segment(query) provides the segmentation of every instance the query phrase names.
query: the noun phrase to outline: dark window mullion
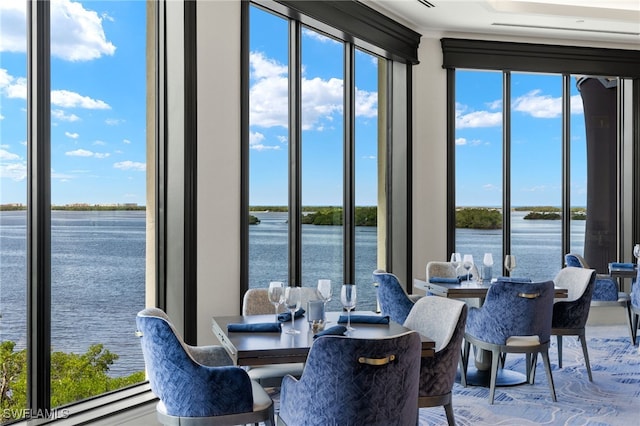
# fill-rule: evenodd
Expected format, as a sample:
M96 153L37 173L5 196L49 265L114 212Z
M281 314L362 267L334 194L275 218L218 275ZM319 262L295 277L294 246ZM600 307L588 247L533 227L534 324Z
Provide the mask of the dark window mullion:
M294 286L301 285L301 210L301 97L301 80L302 76L301 67L301 23L290 19L289 34L289 166L289 194L288 209L289 231L289 284Z
M503 200L502 204L503 210L503 242L502 244L503 250L502 259L507 254L511 254L511 72L504 72L503 75L503 171ZM503 264L503 275L508 275Z
M355 229L354 225L355 209L355 161L354 156L355 144L355 47L352 43L345 43L344 48L344 146L344 175L343 210L344 254L344 282L355 284Z
M28 80L27 107L28 126L27 146L28 179L27 246L27 370L27 407L34 412L51 409L50 373L51 319L51 176L50 141L51 131L50 108L50 3L43 1L28 1L27 6L28 49L27 56L27 76Z
M570 189L571 181L571 170L570 166L571 152L570 148L571 134L570 130L571 126L571 122L570 118L571 112L571 97L570 84L571 76L567 74L563 74L562 101L562 239L561 264L564 265L564 254L571 252L571 193Z

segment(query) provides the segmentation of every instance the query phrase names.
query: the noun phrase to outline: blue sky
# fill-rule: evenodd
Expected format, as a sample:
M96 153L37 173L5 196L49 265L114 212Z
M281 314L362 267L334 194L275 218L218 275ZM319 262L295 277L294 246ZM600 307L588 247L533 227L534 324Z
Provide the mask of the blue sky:
M51 0L51 7L51 130L52 204L83 203L145 203L146 140L145 3L141 1L89 1ZM26 71L25 0L1 0L0 10L0 203L26 202Z
M141 1L90 1L52 0L52 203L132 203L145 204L146 157L145 152L145 4ZM250 205L285 205L287 201L288 170L287 91L287 21L252 7L250 117ZM341 44L306 28L302 38L302 196L304 205L342 205L342 112L343 53ZM561 76L527 75L514 73L512 81L512 199L514 205L560 205ZM457 72L456 167L457 205L501 205L502 76L495 72L461 71ZM26 75L25 0L1 0L0 11L0 203L26 202ZM360 50L356 55L356 205L376 205L377 196L378 61L376 57ZM584 127L580 97L572 79L572 205L584 205L586 184Z

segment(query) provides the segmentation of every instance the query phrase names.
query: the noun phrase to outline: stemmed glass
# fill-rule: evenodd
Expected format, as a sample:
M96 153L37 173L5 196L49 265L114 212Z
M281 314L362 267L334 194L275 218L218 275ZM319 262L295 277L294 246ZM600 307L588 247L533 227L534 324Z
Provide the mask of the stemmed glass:
M470 281L470 270L474 264L473 257L471 254L465 254L462 261L462 265L467 272L467 281Z
M507 270L508 270L510 275L512 271L516 268L516 259L515 255L506 255L504 265Z
M348 320L347 325L347 330L350 331L355 330L350 324L350 312L355 308L356 304L356 285L350 284L344 284L341 289L341 301L343 306L347 311Z
M460 265L462 261L461 254L458 252L452 253L450 261L450 262L455 269L457 276L457 270Z
M279 305L283 303L284 295L284 283L277 281L273 281L269 283L268 294L269 301L275 306L276 322L278 315Z
M640 263L640 244L635 244L633 250L633 254L636 258L638 263L639 261Z
M298 334L301 332L295 329L294 325L295 313L300 307L301 303L301 291L299 287L286 287L284 294L284 304L286 308L290 311L291 315L291 328L285 333L292 334Z
M325 305L325 311L326 309L326 303L331 300L332 294L331 280L327 279L318 279L317 290L319 296Z
M483 273L481 277L483 279L487 278L491 281L491 276L487 277L487 275L491 269L494 263L493 258L491 253L488 252L484 254L483 261Z

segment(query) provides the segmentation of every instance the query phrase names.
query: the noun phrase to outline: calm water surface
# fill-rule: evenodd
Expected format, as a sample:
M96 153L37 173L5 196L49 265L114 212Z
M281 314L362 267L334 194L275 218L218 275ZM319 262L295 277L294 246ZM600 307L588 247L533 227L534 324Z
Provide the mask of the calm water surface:
M52 349L83 354L91 344L102 343L106 348L120 356L110 371L113 376L126 375L145 368L138 339L135 335L135 314L145 306L145 252L146 228L144 211L86 212L52 211ZM0 212L0 340L15 340L18 350L25 347L26 329L26 211ZM517 257L518 265L513 275L526 275L536 280L551 279L562 266L559 221L524 221L525 212L516 212L512 219L513 252ZM260 225L250 227L250 287L266 287L271 280L286 281L288 257L287 249L288 229L286 213L267 213L255 213L262 221ZM339 291L342 280L342 227L302 225L303 286L315 286L319 278L332 279L334 295L329 305L330 310L340 310ZM357 310L375 310L376 300L371 275L376 268L377 229L373 227L356 227L356 283L358 287ZM458 251L473 254L477 265L485 252L492 252L495 261L494 277L501 268L501 231L458 229L456 235ZM573 221L572 226L572 247L581 254L584 241L584 221Z

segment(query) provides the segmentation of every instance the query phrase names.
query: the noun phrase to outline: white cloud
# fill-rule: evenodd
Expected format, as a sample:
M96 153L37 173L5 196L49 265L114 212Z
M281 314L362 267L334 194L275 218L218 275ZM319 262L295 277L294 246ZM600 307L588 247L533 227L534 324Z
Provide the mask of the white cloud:
M77 149L77 150L65 152L65 155L69 156L84 157L105 158L109 157L111 155L108 153L98 153L83 149Z
M66 114L63 110L55 109L56 110L51 110L52 119L53 118L54 118L61 121L74 122L80 120L80 119L77 115L73 114Z
M265 138L264 134L257 132L250 132L249 136L250 140L250 149L259 151L268 150L277 150L281 149L279 145L264 145L263 142Z
M65 136L66 136L73 139L77 139L79 136L79 134L77 133L65 132Z
M466 145L467 143L467 139L462 137L455 139L455 145Z
M106 146L107 144L106 142L99 140L97 140L93 142L93 145L100 146Z
M0 112L0 120L3 120L5 118Z
M20 156L16 154L11 153L8 151L4 149L0 149L0 160L11 161L20 159Z
M467 128L490 127L499 126L502 122L502 112L474 111L464 114L461 110L456 109L456 128Z
M110 106L102 100L96 100L89 97L78 94L78 93L66 90L53 90L51 93L51 100L52 104L62 107L71 108L75 107L79 108L94 109L110 109Z
M135 162L127 160L122 162L114 163L114 168L127 171L127 170L138 171L146 171L146 165L145 163Z
M104 55L113 55L117 48L107 40L102 25L102 18L94 11L85 9L81 3L65 0L51 0L51 55L69 61L86 61L99 58ZM26 0L1 0L0 5L0 52L26 52Z
M119 124L124 122L124 120L118 119L106 119L105 122L107 125L114 126L119 125Z
M288 68L274 60L266 57L261 52L251 52L250 57L252 85L250 91L251 106L250 115L251 126L272 127L279 126L287 128L288 124ZM302 130L321 130L337 116L341 115L343 111L343 80L338 78L323 79L318 77L309 79L303 76L301 84L302 98ZM372 117L377 116L377 93L356 89L356 103L355 108L357 116Z
M127 139L123 139L122 143L123 142L125 144L131 144L131 141Z
M554 118L562 116L562 97L553 97L549 95L543 95L541 89L535 89L522 96L515 99L513 103L513 110L522 112L536 118ZM580 95L573 95L570 100L572 114L583 114L583 109L582 99Z
M19 163L0 164L0 178L6 178L10 179L14 181L22 181L26 179L27 171L27 167L26 162L17 162Z

